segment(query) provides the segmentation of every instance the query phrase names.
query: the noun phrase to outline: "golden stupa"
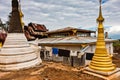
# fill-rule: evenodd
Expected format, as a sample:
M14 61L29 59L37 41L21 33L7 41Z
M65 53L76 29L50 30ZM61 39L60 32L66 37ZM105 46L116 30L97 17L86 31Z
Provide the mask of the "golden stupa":
M96 45L96 49L94 55L90 64L89 67L90 68L94 70L96 70L106 72L112 71L116 69L116 67L112 62L112 56L107 52L104 36L104 29L103 25L104 19L102 15L102 11L101 6L102 0L98 1L100 2L99 13L99 17L97 18L98 26L98 35Z

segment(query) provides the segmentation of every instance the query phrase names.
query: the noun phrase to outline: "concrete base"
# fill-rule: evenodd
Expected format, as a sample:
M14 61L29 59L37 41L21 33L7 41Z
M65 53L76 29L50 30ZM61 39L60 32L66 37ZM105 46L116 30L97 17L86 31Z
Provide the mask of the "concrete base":
M91 69L88 67L87 67L83 70L83 74L84 73L94 76L107 80L120 80L120 68L118 68L115 70L110 72L106 72L98 71Z
M30 44L28 44L27 40L23 33L8 33L7 37L3 46L0 52L0 70L8 71L11 70L17 70L27 68L34 67L36 65L40 64L42 62L40 56L40 54L38 46Z

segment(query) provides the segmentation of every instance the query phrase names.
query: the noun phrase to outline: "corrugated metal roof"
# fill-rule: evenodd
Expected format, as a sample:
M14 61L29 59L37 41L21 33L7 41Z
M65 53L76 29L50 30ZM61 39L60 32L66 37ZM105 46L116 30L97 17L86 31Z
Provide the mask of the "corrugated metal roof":
M52 45L65 44L63 45L68 44L84 44L95 43L97 39L96 37L82 37L73 36L69 37L57 38L47 38L36 40L36 42L40 45L52 44ZM113 39L105 39L106 42L112 42L116 40Z

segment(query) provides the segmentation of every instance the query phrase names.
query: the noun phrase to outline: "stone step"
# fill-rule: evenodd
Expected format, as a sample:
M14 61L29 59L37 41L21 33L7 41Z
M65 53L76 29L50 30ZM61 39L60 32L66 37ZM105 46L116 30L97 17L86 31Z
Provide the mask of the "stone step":
M38 57L38 56L37 52L31 52L33 53L19 55L9 55L5 56L7 55L3 56L5 55L0 55L0 64L4 65L5 64L12 64L24 62L31 60L32 60ZM36 53L36 54L35 55L35 53ZM29 56L29 57L28 58L28 56ZM23 58L24 58L24 59L23 60ZM4 60L4 61L3 62L3 60Z
M26 49L28 48L23 49L25 48L21 49L22 48L14 48L16 49L11 48L9 49L5 49L0 53L1 57L2 55L5 56L20 55L27 54L28 54L32 53L38 51L30 48Z
M40 57L40 53L38 51L39 47L38 49L38 46L28 44L28 43L23 33L8 33L7 37L3 46L0 52L0 70L18 70L20 69L32 67L42 62Z
M10 71L13 70L11 71L15 70L26 69L32 67L33 67L40 64L42 62L41 59L38 58L30 61L20 63L12 64L0 65L0 70L6 71Z

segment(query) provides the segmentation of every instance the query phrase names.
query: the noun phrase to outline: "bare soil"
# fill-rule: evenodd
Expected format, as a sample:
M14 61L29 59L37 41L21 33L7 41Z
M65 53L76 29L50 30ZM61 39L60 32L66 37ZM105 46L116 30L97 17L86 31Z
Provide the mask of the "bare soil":
M104 80L102 79L97 77L82 73L82 71L84 67L74 67L76 68L66 65L61 64L63 63L51 62L46 62L48 61L44 62L40 65L35 66L35 67L23 70L15 71L3 72L5 71L0 71L0 80ZM120 55L117 55L113 56L113 64L114 62L117 66L118 67L120 68Z

